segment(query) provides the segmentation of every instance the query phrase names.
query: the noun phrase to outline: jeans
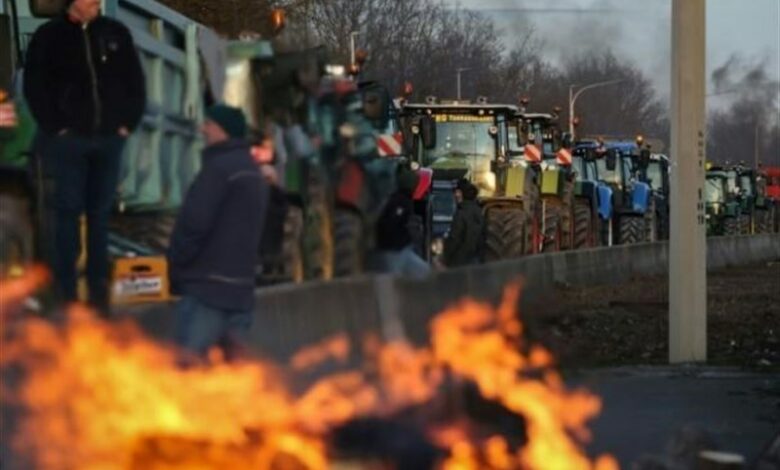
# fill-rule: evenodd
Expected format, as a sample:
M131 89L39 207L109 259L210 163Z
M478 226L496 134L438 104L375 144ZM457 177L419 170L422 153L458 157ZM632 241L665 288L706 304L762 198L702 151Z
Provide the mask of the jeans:
M429 275L431 271L431 266L419 256L411 245L397 251L393 251L385 250L377 252L375 259L376 269L381 272L417 279L423 278Z
M185 295L180 299L175 308L176 328L176 342L183 348L200 356L204 356L210 348L221 342L226 343L228 348L240 349L248 343L248 334L252 321L253 311L224 310L211 307L206 305L189 295Z
M87 262L86 269L90 304L105 312L108 308L109 291L108 226L111 208L115 197L118 183L122 150L126 139L119 136L83 136L67 135L52 137L46 148L46 157L52 165L54 176L54 209L55 213L54 270L57 284L64 301L77 301L77 273L76 262L81 251L80 216L85 212L87 224Z

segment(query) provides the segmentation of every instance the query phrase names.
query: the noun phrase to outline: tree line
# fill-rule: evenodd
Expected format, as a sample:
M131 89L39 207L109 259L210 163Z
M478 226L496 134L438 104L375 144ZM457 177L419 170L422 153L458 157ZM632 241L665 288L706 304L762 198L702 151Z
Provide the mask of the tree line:
M356 32L356 46L370 53L360 77L380 81L396 94L407 80L414 86L413 100L421 100L430 94L442 98L456 98L457 72L461 68L461 88L464 100L486 95L491 101L517 104L523 96L530 99L529 111L548 112L559 106L562 125L568 122L569 88L609 80L620 80L616 84L587 91L577 101L576 114L579 119L578 135L632 136L641 133L669 143L669 122L667 105L662 101L649 78L634 64L608 50L598 50L558 63L551 62L546 50L557 38L541 37L530 22L520 22L513 27L508 40L486 15L436 0L225 0L218 2L207 0L162 0L167 4L226 35L234 37L247 30L269 37L271 32L267 19L274 8L284 8L288 27L274 41L279 51L325 45L334 63L348 64L350 56L350 34ZM770 161L778 145L778 122L772 122L772 114L777 115L777 99L765 94L754 93L735 102L730 109L709 113L708 156L718 162L758 145L764 160ZM765 75L756 77L754 72L751 79L761 81L763 90L774 90ZM753 133L747 131L750 123L746 116L751 116ZM759 128L759 139L755 139L756 121ZM730 67L745 65L734 60Z

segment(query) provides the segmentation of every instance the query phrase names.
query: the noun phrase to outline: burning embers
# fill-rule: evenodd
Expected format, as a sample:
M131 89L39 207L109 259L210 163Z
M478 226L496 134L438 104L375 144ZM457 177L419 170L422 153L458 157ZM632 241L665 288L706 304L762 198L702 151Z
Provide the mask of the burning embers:
M307 470L334 468L471 470L476 469L590 469L605 470L618 468L614 459L606 455L591 462L580 445L589 438L585 423L599 412L600 400L586 391L567 391L547 350L524 344L521 325L514 313L519 289L511 288L498 309L468 300L442 313L432 322L430 346L420 349L401 342L385 344L370 338L362 345L365 367L312 378L309 373L324 362L344 361L351 353L346 338L335 338L296 355L286 369L262 361L227 363L215 357L203 366L181 368L177 351L147 339L133 325L107 325L82 308L73 308L63 326L36 319L3 323L2 363L5 377L12 371L22 371L17 380L6 380L3 390L4 405L20 411L12 437L14 449L38 469L216 469ZM40 275L0 286L3 315L42 280Z

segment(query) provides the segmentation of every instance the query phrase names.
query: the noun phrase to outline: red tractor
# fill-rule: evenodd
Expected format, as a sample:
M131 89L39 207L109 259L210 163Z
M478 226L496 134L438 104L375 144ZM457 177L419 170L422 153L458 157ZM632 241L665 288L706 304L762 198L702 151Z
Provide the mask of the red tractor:
M773 229L775 233L780 233L780 166L773 166L771 167L764 167L763 172L766 177L766 186L765 193L771 207L770 211L773 216Z

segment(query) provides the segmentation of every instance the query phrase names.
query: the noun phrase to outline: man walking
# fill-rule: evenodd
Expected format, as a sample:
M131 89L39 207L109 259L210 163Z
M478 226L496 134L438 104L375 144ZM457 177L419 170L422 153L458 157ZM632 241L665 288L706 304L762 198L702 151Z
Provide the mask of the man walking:
M455 198L458 206L453 218L449 236L445 241L444 260L447 267L455 267L478 263L481 257L482 239L484 227L484 219L482 211L477 202L478 191L476 187L466 179L462 179L458 182L455 192Z
M87 228L87 273L90 303L105 313L108 308L108 222L118 183L121 155L125 140L140 121L146 102L144 79L137 52L128 29L117 21L100 15L100 0L69 0L65 14L46 23L35 32L28 49L24 80L24 94L46 142L43 159L49 164L54 175L55 249L54 269L59 292L65 301L75 301L77 297L76 261L81 250L79 219L86 212Z
M223 105L216 105L206 110L206 120L202 129L207 146L203 152L201 170L189 189L178 216L172 236L168 254L171 283L174 292L182 297L176 307L177 340L180 345L201 356L222 339L241 342L250 327L254 303L255 269L265 221L269 189L261 168L253 159L248 141L244 137L248 128L241 110Z

